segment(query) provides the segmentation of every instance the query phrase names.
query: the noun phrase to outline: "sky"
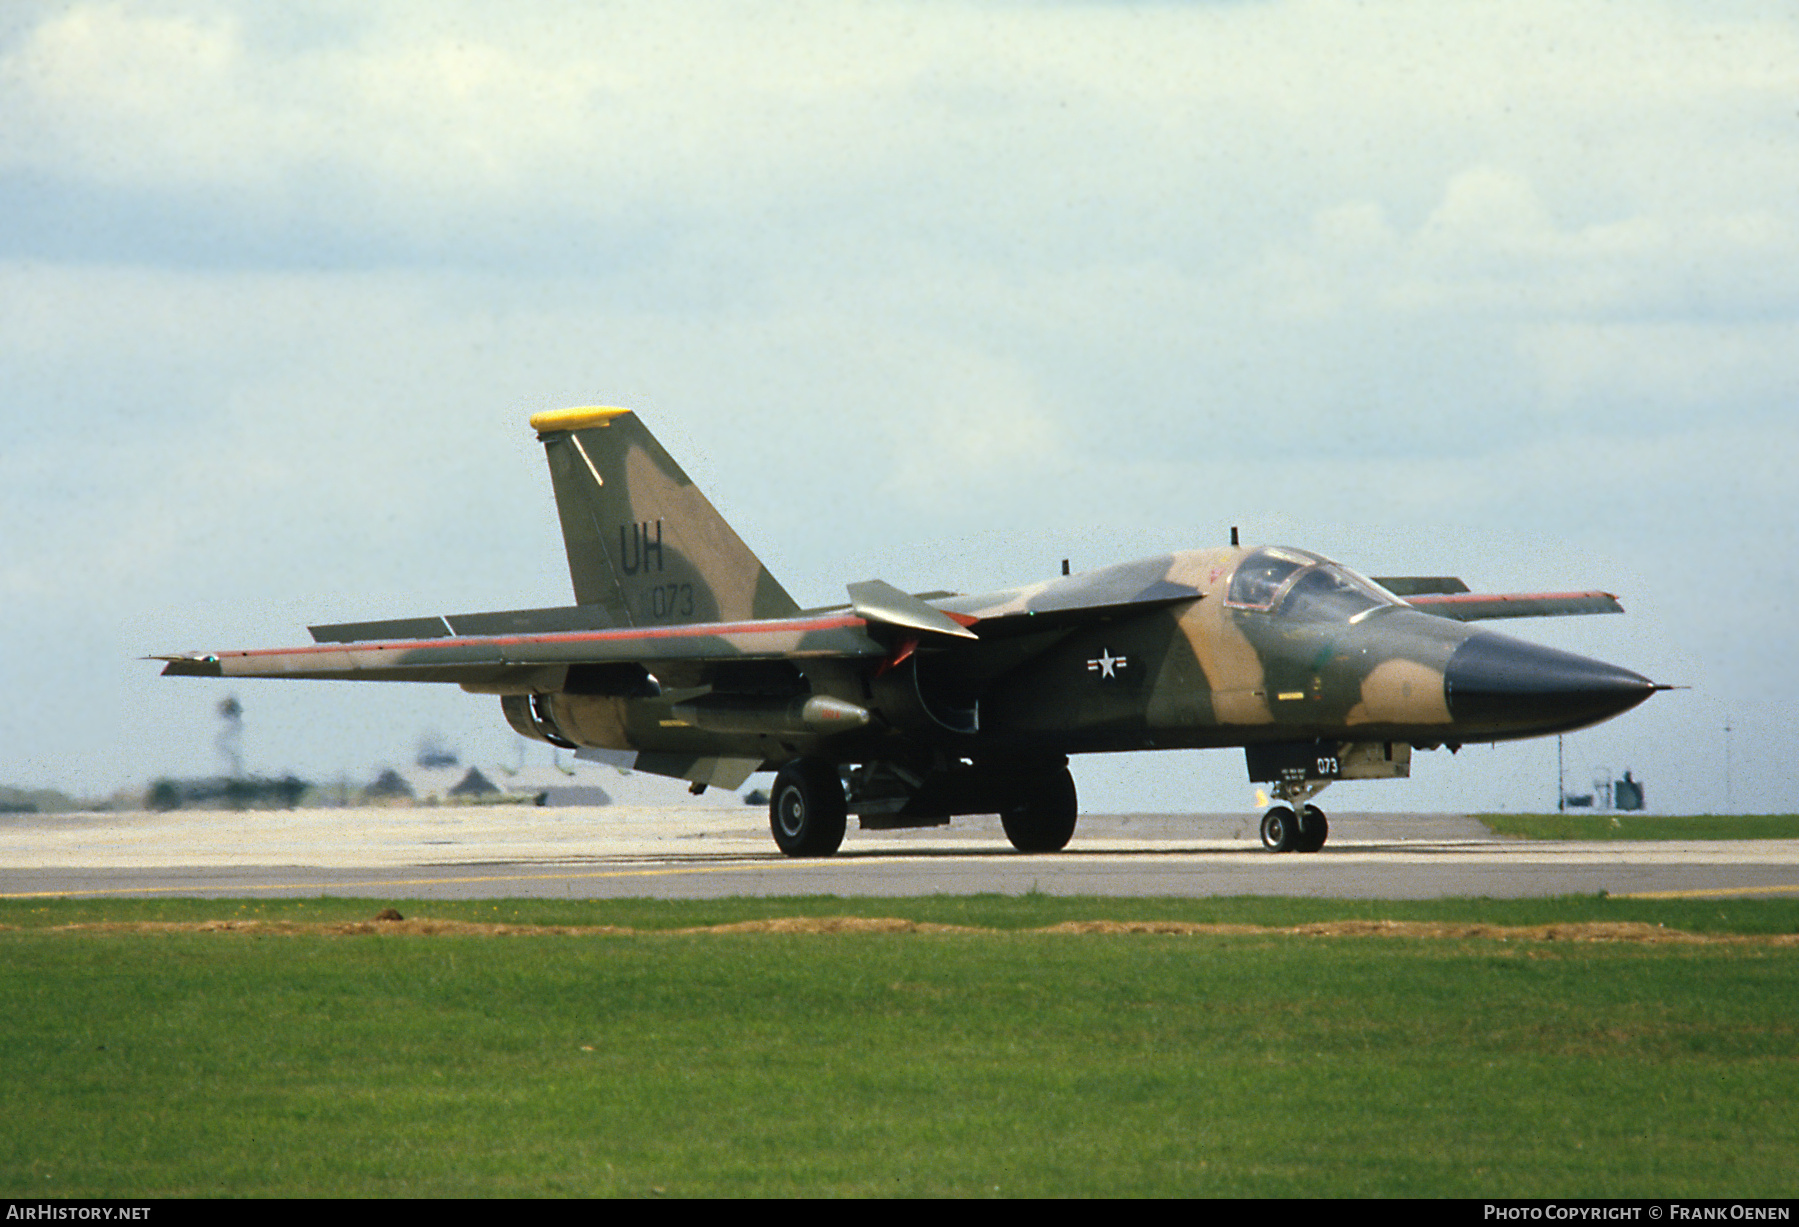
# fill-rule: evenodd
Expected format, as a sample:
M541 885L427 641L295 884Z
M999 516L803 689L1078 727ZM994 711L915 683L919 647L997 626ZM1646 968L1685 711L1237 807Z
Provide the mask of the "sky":
M147 653L305 643L308 623L564 604L573 599L532 412L585 403L633 407L803 605L842 602L849 581L981 591L1164 551L1244 541L1303 545L1371 574L1459 574L1479 592L1605 588L1627 615L1511 623L1502 629L1684 686L1564 743L1570 789L1629 767L1661 812L1799 811L1794 473L1799 457L1799 27L1790 4L1280 0L1203 3L400 3L138 3L0 7L0 783L95 794L219 769L217 703L237 694L249 770L363 779L435 736L475 763L531 761L491 698L449 687L160 679ZM1555 805L1554 740L1418 755L1410 781L1338 784L1327 809L1541 810ZM1092 756L1074 764L1086 808L1231 810L1253 803L1239 751Z

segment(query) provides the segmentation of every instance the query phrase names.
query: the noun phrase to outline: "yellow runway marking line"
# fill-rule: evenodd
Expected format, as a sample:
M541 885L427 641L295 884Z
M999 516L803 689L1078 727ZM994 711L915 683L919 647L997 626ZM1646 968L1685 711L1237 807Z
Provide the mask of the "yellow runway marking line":
M735 865L607 871L575 874L551 873L396 879L330 883L245 884L212 886L123 887L103 889L0 893L0 899L19 899L129 895L159 893L191 893L197 890L226 892L247 891L313 890L324 891L345 887L403 887L452 884L473 884L514 881L576 880L732 872L741 872L758 868L758 861ZM791 863L790 868L821 867L825 861Z
M1723 898L1767 894L1788 894L1799 893L1799 884L1771 884L1763 886L1729 887L1725 888L1705 888L1659 891L1620 893L1613 893L1608 897L1624 899L1649 900Z

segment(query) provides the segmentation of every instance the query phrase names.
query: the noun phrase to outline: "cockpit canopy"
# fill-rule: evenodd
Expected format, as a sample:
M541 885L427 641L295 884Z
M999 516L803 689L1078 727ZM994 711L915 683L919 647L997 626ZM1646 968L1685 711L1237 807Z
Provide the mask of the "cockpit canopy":
M1273 613L1279 617L1308 622L1357 622L1378 608L1405 604L1371 580L1346 567L1311 552L1288 547L1269 546L1254 551L1241 561L1229 584L1226 599L1227 606Z

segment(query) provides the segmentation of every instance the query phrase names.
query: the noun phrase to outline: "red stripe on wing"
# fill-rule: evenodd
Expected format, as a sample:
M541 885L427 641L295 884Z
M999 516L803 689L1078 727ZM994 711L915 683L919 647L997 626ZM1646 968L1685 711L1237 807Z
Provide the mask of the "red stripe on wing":
M254 657L353 651L419 651L489 645L506 646L525 644L564 644L678 638L690 638L789 633L863 627L866 620L851 616L837 616L828 618L759 620L755 621L691 624L676 626L500 636L473 636L418 640L355 641L280 648L254 649L219 652L216 656Z

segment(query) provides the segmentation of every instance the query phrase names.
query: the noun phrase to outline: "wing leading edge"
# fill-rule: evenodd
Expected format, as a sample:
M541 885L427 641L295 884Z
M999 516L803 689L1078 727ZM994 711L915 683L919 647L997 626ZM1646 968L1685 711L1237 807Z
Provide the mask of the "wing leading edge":
M1615 595L1601 591L1519 594L1434 593L1405 597L1408 603L1421 611L1457 621L1470 621L1511 618L1624 613L1623 607Z
M560 632L355 641L323 641L312 646L162 655L165 675L379 681L456 682L484 691L515 682L522 689L559 688L553 671L574 665L786 659L879 657L886 650L864 633L865 620L849 615ZM390 628L403 623L374 623L371 627ZM404 620L424 626L429 619Z
M1600 591L1509 594L1476 594L1461 578L1444 576L1375 577L1375 582L1419 610L1454 620L1463 621L1546 616L1571 616L1625 612L1616 595Z

